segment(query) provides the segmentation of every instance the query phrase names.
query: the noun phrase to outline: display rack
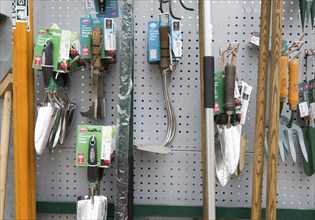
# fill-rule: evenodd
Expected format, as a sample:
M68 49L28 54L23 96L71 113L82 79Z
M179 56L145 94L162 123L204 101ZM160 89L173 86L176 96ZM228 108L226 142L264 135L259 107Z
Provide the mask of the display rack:
M173 4L173 12L182 17L183 57L170 80L170 97L176 117L177 130L174 139L170 145L172 152L168 155L161 155L134 150L134 201L135 205L194 206L200 207L202 203L202 169L200 101L198 10L198 1L185 1L186 5L195 9L194 13L181 10L180 4L176 0ZM237 69L239 77L254 87L251 97L246 123L243 127L243 132L247 133L247 143L245 167L240 177L232 177L225 188L216 183L216 207L251 207L251 194L255 123L255 104L258 62L258 48L249 44L252 32L259 30L260 1L212 1L213 15L213 50L218 65L220 50L226 48L229 42L241 42L238 54ZM162 142L165 135L167 122L162 90L162 79L158 65L147 64L147 20L158 20L159 4L157 0L135 1L134 13L135 17L134 62L134 90L133 127L134 144L157 143ZM39 206L42 201L57 202L75 202L77 197L87 193L86 170L74 167L76 134L74 126L66 142L62 147L57 147L51 154L47 151L42 155L37 157L37 199ZM315 179L304 174L301 154L299 151L296 165L290 160L284 163L279 160L278 193L278 207L288 209L315 209L314 189ZM84 123L113 125L117 123L117 111L119 84L119 65L111 65L105 79L107 119L103 121L95 121L82 118L78 112L87 110L90 104L91 81L88 69L71 75L70 99L78 104L74 124L75 125ZM73 1L34 1L34 27L51 25L56 22L61 28L79 32L79 21L81 16L86 16L85 2L81 0ZM298 1L286 1L284 7L283 38L290 43L298 39L302 31L300 23ZM101 184L102 194L108 196L110 203L114 203L116 186L115 165L105 171L103 183ZM41 72L36 72L36 103L44 100ZM313 29L306 27L305 48L313 48ZM74 218L73 214L42 214L37 217L44 219L55 218ZM265 194L266 178L264 175L263 206L265 208ZM314 66L312 63L312 73L309 77L314 77ZM120 61L118 48L117 62ZM119 18L117 20L119 37ZM303 64L300 70L304 73Z

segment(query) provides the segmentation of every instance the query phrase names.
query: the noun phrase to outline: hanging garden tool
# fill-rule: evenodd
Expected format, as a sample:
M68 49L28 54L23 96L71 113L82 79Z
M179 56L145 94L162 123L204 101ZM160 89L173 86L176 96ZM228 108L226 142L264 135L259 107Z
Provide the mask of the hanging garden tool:
M106 220L107 216L107 208L108 204L107 201L107 197L100 195L100 184L103 174L103 169L98 167L98 160L99 160L97 152L97 143L96 136L92 135L89 141L88 152L88 160L87 175L89 187L89 195L78 197L77 204L77 220L87 220L85 219L93 220Z
M172 108L171 103L169 96L168 89L168 78L171 73L175 70L175 66L173 62L172 51L170 45L170 41L171 41L170 37L169 14L160 14L160 25L159 29L160 43L160 50L161 58L159 64L163 82L163 91L164 101L166 106L167 116L167 130L165 140L160 144L153 144L135 145L136 149L158 153L167 154L172 150L168 147L166 147L172 140L175 134L176 128L176 122L175 115Z
M299 92L299 102L300 102L302 98L304 102L304 99L309 105L309 116L304 118L306 122L306 126L303 130L306 149L308 157L308 161L307 162L303 156L303 164L305 173L308 177L313 175L315 170L314 167L315 142L315 127L314 123L315 111L314 106L315 108L315 93L314 95L315 87L315 79L313 79L309 81L307 80L308 70L308 59L309 57L313 57L312 51L306 50L305 49L305 54L304 58L305 62L305 80L303 83L308 85L307 91Z
M169 3L169 12L172 17L173 18L179 20L181 20L181 18L177 17L173 14L172 5L172 1L174 0L158 0L160 1L160 5L159 10L162 12L160 13L164 13L163 6L164 3ZM190 11L194 11L194 9L193 8L189 8L184 4L182 0L179 0L180 3L182 7L186 10Z
M299 59L294 59L289 62L289 90L288 99L291 112L291 117L289 123L285 126L287 126L286 130L284 131L287 136L292 158L295 163L296 161L296 149L294 145L295 142L293 132L296 132L296 137L298 138L301 150L304 157L307 162L308 160L307 152L305 146L303 132L301 128L297 125L293 123L294 120L296 116L296 113L298 105L299 98L298 89L298 85L299 69L300 65L299 63Z
M289 149L289 143L286 137L285 131L287 128L287 124L289 123L289 119L285 116L281 115L283 110L284 104L286 102L287 92L288 94L287 84L288 78L289 56L293 54L292 53L297 51L298 52L293 58L293 59L299 56L299 51L303 45L305 43L301 40L303 40L304 36L304 33L298 41L294 41L290 47L283 51L280 60L280 107L279 116L280 114L279 133L278 146L280 154L280 156L283 162L287 157ZM265 153L268 158L268 138L267 134L268 130L268 125L265 130L265 143L264 141Z
M92 87L92 101L90 109L86 112L81 112L81 116L94 119L104 118L105 112L104 86L104 82L103 69L101 61L101 52L103 39L102 35L102 31L101 27L98 26L93 29L92 34L91 42L92 54L91 65Z

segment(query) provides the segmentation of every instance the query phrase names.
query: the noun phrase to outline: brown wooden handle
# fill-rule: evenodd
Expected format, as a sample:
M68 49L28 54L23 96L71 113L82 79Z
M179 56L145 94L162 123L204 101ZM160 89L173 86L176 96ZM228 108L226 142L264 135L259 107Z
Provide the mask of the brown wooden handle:
M278 164L278 143L279 135L278 137L279 127L279 118L280 96L279 86L280 84L280 64L282 44L282 29L283 7L283 0L273 1L272 12L272 43L270 73L271 73L270 78L271 82L270 87L269 117L268 142L268 153L267 176L267 185L266 216L266 220L276 220L277 195L277 186Z
M92 65L94 70L101 70L102 65L101 62L101 53L102 35L102 31L101 27L95 27L92 32L91 44L92 50L92 56L91 65Z
M169 39L170 30L170 26L160 26L159 30L160 38L160 53L161 57L160 62L160 70L162 71L170 67L170 54L169 50L170 46Z
M7 168L8 154L10 135L10 124L11 120L12 102L12 92L10 91L6 91L4 96L3 109L2 123L1 132L0 156L0 163L1 161L0 168L0 219L4 219L4 208L5 200L6 186Z
M261 0L261 9L260 32L260 39L258 71L257 85L256 106L256 114L254 148L253 174L252 191L251 220L261 219L262 193L263 167L264 169L264 143L265 135L266 107L267 85L268 74L269 44L270 27L271 7L271 0Z
M289 62L289 89L288 100L290 107L291 110L297 110L298 100L299 102L298 87L299 72L300 66L299 61L298 59L294 59Z

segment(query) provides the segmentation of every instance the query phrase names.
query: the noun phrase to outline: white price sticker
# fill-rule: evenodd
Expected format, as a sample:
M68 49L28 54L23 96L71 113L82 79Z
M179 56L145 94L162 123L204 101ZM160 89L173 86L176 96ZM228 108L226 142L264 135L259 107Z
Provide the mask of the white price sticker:
M309 115L309 109L307 103L308 102L301 102L303 103L299 103L299 107L300 117L304 117Z

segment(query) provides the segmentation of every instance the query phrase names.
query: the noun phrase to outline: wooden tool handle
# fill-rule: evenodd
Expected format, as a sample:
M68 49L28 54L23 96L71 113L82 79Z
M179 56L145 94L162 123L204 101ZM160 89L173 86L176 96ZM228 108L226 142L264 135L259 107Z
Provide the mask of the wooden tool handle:
M280 77L280 100L281 102L285 102L286 97L288 92L287 86L288 76L288 57L286 54L285 56L281 56L281 60L280 69L281 72Z
M11 118L12 102L12 92L10 91L6 91L4 96L3 109L2 125L1 130L1 135L0 156L0 162L1 160L0 169L0 219L4 219L4 206L5 202L6 184L7 169L8 153L9 146L10 132L10 122Z
M289 62L289 90L288 99L291 111L292 110L297 110L298 100L299 102L298 90L298 86L299 70L300 66L299 61L298 59L294 59Z
M225 86L224 84L225 92L225 98L224 109L227 114L232 114L234 111L235 105L234 98L235 80L236 67L234 65L228 64L227 64L225 68Z
M161 57L160 62L160 70L162 71L170 67L170 54L169 50L170 46L169 39L170 30L170 26L160 26L159 30L160 38L160 53Z
M101 27L95 27L92 32L91 46L92 48L92 56L91 65L92 65L94 70L101 70L102 65L101 64L101 53L102 35L102 31Z

